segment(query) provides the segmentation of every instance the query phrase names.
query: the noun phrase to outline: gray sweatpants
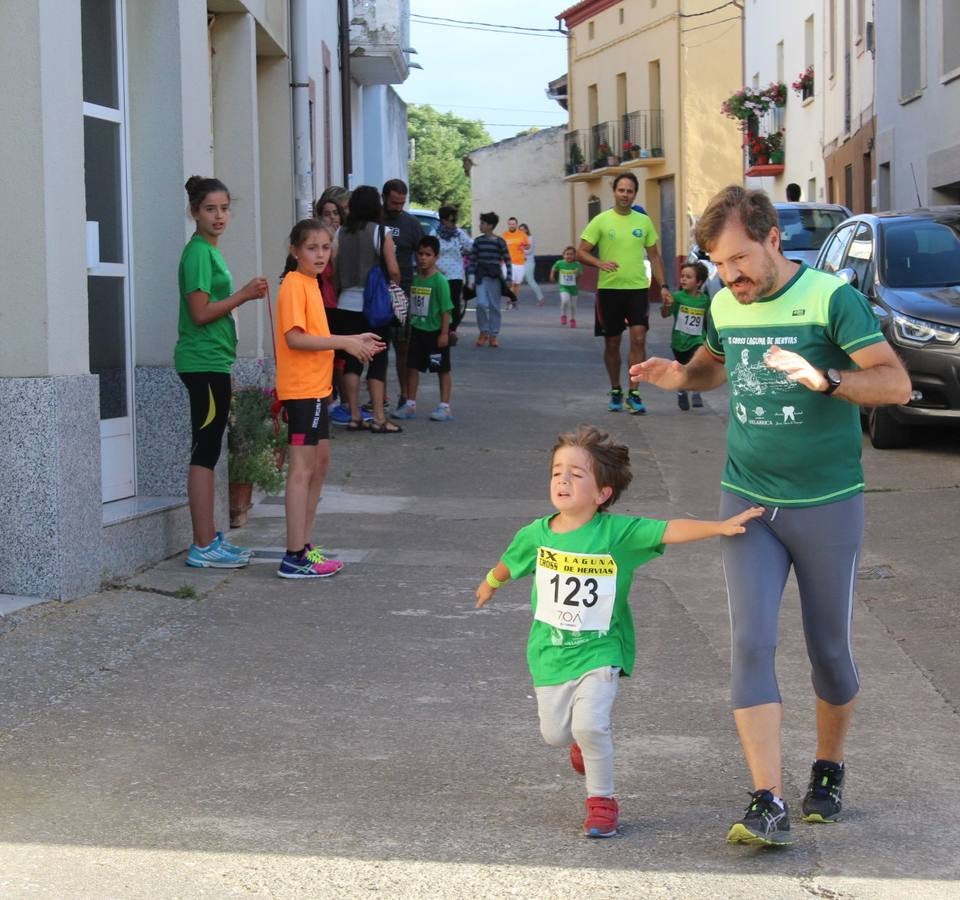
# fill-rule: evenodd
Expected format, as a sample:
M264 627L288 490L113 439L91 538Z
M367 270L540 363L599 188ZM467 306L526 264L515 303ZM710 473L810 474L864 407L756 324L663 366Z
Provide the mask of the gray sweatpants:
M617 694L620 672L619 667L602 667L588 672L577 679L562 684L535 688L542 736L552 746L567 747L575 741L581 748L585 767L587 796L612 797L614 793L614 758L611 728L611 710Z
M727 586L731 631L732 707L743 708L781 701L775 671L778 619L784 587L792 565L799 588L803 627L816 697L836 706L852 701L859 689L859 677L852 652L851 631L855 581L864 528L863 495L859 494L838 502L803 508L768 507L762 518L749 522L745 534L722 538L722 559ZM756 504L726 491L721 495L720 518L725 519Z

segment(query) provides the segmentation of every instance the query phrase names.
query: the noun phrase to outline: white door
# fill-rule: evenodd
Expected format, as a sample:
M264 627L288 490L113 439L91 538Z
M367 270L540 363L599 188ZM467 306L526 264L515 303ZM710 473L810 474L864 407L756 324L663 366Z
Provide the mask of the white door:
M81 0L84 141L87 241L89 348L91 373L99 375L101 432L102 498L104 502L131 496L136 493L135 474L134 420L127 186L127 148L122 0Z

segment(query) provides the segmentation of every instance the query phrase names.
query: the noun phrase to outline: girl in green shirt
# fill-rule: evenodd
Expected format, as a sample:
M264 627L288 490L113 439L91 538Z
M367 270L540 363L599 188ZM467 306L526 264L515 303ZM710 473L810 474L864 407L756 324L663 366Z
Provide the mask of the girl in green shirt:
M236 357L236 331L232 311L248 300L262 298L267 292L267 281L261 275L252 279L238 291L233 291L232 276L218 248L218 243L230 220L230 193L219 179L193 176L186 182L190 212L198 228L182 253L178 275L180 295L179 336L174 355L176 369L189 394L191 419L192 445L187 487L193 530L193 540L185 564L194 567L240 568L249 562L249 551L228 543L214 526L214 474L229 413L231 396L231 369Z

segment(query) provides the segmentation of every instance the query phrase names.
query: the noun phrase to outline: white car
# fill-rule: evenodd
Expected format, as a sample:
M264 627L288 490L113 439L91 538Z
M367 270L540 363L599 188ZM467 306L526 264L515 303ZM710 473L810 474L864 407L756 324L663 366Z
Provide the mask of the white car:
M434 211L415 208L409 208L409 213L419 220L424 235L431 235L436 234L440 222L438 213Z

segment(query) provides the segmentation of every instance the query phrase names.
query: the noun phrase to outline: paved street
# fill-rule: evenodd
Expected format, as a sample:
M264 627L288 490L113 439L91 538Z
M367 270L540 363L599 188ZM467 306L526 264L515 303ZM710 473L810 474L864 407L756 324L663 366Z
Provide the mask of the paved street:
M400 436L336 433L318 537L347 563L340 576L318 583L284 582L274 576L275 561L237 572L194 571L171 559L110 590L73 603L37 605L0 621L0 897L78 897L621 897L960 898L960 638L956 554L960 453L950 435L934 434L909 451L878 453L865 442L868 524L855 624L856 649L864 684L849 746L846 821L834 826L804 826L797 815L813 754L812 693L792 585L783 611L778 671L785 700L786 790L794 812L795 846L779 853L725 845L726 828L745 808L749 784L727 706L728 622L717 541L670 548L663 558L638 570L632 598L639 636L636 676L623 685L614 716L623 835L600 843L582 838L583 790L564 753L542 743L524 657L530 581L507 585L487 610L474 611L473 589L519 526L546 512L549 451L557 433L584 421L603 425L630 445L636 479L614 511L661 517L716 517L726 392L708 394L706 409L680 413L671 395L648 393L646 418L607 413L600 349L585 310L576 331L559 327L555 292L539 310L525 288L521 310L505 313L501 350L476 349L471 314L454 355L453 424L427 421L438 395L433 375L421 382L420 415ZM283 546L282 505L268 497L234 539L268 552ZM667 327L655 312L652 350L666 356Z

